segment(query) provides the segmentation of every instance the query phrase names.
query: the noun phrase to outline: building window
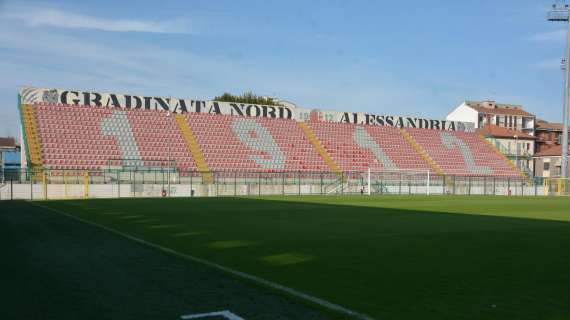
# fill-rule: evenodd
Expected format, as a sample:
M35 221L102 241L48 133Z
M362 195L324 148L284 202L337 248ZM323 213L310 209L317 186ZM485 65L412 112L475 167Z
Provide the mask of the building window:
M544 171L549 171L550 165L550 163L548 162L544 162Z

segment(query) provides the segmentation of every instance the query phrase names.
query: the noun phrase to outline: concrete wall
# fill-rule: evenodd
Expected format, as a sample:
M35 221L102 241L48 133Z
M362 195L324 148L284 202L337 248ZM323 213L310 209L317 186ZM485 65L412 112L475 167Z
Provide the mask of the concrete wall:
M469 122L474 123L475 128L478 128L478 112L473 109L469 107L464 102L447 115L446 120L456 121Z
M561 156L547 156L543 157L538 157L534 158L535 162L535 173L537 177L549 178L554 177L560 177ZM548 163L549 169L544 171L544 163Z

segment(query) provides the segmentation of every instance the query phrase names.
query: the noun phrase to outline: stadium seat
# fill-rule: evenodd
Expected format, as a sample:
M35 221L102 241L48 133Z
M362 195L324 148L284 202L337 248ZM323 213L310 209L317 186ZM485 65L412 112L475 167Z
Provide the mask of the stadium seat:
M41 143L45 167L53 169L93 170L107 167L128 166L142 168L168 167L169 153L172 165L182 170L194 170L195 166L191 155L187 149L182 137L174 122L172 117L166 117L166 113L147 110L118 110L100 107L95 107L36 104L36 117Z
M196 137L211 170L216 171L238 171L269 172L292 171L308 171L317 172L328 171L328 167L310 143L294 120L257 118L248 118L226 115L218 115L194 113L186 113L186 118Z
M312 139L318 139L320 143L318 151L296 120L258 118L200 113L187 113L182 116L168 116L165 111L50 104L39 103L34 105L42 159L45 167L53 169L96 170L108 167L127 166L141 168L167 167L169 158L173 166L182 171L197 171L196 156L191 152L201 152L200 163L206 162L208 170L231 172L331 172L330 160L342 171L391 170L403 170L434 171L416 149L420 146L446 174L468 176L495 176L516 177L520 174L476 133L453 132L423 129L405 129L416 142L410 142L403 136L398 128L388 127L321 122L316 119L308 122Z
M417 142L442 169L445 173L450 175L471 176L493 176L516 177L520 175L511 165L497 154L480 136L475 133L443 131L412 128L407 130Z
M343 171L366 171L369 167L373 170L430 170L429 166L401 135L397 128L389 127L371 126L312 121L310 125L316 135L334 160Z

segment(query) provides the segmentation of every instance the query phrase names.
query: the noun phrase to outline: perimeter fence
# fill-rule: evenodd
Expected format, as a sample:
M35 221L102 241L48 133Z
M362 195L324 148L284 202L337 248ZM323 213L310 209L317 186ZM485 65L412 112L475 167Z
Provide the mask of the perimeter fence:
M35 200L109 198L148 197L235 196L294 195L347 195L351 194L374 195L392 194L405 195L496 195L529 196L556 195L560 184L553 185L541 179L528 179L522 178L436 175L425 172L397 171L375 172L210 172L185 171L164 168L155 169L111 169L87 171L83 170L7 170L0 173L0 200L19 199Z

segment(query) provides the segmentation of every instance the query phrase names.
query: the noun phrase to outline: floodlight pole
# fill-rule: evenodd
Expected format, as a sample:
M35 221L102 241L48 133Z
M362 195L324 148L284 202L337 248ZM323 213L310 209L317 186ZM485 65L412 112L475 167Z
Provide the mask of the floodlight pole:
M548 14L547 19L554 22L559 21L566 22L568 25L566 48L564 64L563 63L564 71L564 99L563 115L562 142L561 165L561 178L568 178L568 127L569 105L569 95L570 73L570 24L569 20L570 14L570 10L569 5L565 4L566 5L553 5L551 10Z
M564 63L564 110L562 113L564 118L562 122L562 162L561 167L562 171L561 174L562 178L568 178L568 96L570 89L570 47L570 24L566 18L566 22L568 25L568 31L566 31L566 55ZM568 8L566 8L566 12L568 12Z

